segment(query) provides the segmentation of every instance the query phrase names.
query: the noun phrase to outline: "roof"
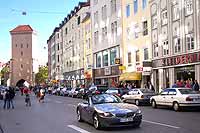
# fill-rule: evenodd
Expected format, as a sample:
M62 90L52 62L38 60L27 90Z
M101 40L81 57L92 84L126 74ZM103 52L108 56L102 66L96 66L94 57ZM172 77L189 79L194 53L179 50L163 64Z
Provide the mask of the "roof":
M9 32L12 32L10 33L15 32L33 32L33 30L30 25L20 25L18 26Z

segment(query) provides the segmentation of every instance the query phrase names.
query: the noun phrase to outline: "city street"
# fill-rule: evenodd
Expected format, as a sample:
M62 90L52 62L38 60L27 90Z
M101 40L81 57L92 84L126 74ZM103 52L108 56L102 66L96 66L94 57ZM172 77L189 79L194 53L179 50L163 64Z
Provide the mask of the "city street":
M199 133L200 129L199 127L200 115L200 111L193 111L175 112L169 109L153 109L149 106L141 107L143 114L143 121L140 128L119 128L100 130L101 131L96 130L90 125L86 123L81 123L77 122L76 117L75 109L78 102L83 101L80 99L65 97L59 97L50 95L46 96L45 103L39 103L33 95L32 100L32 107L26 107L24 103L24 97L17 95L15 99L15 110L6 110L2 109L2 102L1 100L0 119L0 123L4 133L65 133L80 133L78 132L87 133L98 133L107 132L132 133L133 131L136 133L162 133L166 132L171 133L189 133L187 132L195 133Z

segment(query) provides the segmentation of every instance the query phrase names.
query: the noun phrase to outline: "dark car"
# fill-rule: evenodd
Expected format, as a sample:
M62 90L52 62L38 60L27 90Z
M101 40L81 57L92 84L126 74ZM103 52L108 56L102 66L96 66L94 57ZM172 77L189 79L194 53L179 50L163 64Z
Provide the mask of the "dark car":
M108 89L109 88L105 85L93 85L95 86L91 86L86 92L86 97L90 96L88 95L97 94L101 94L105 93Z
M129 90L125 88L109 88L105 93L109 94L118 95L119 97L123 96L123 95L128 93Z
M142 116L141 111L136 105L124 103L121 100L118 96L109 94L100 94L98 95L93 95L89 96L87 101L82 103L79 103L76 110L77 114L77 118L79 122L84 121L93 124L96 129L100 129L103 127L113 127L130 126L139 127L141 123L142 119Z
M86 97L86 93L87 93L89 89L85 88L82 88L78 91L77 98L80 98L85 99Z

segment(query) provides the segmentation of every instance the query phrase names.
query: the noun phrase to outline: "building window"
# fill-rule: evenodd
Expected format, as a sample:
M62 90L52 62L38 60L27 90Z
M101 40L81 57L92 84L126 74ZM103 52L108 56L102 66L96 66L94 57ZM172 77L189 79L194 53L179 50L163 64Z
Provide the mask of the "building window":
M97 5L98 4L98 0L94 0L94 5Z
M186 35L186 41L187 49L189 50L193 50L194 48L194 34L190 34Z
M134 0L134 14L136 14L138 10L138 0Z
M111 0L111 14L117 13L116 12L117 9L116 4L116 0Z
M158 44L155 44L154 43L153 48L154 57L158 57Z
M138 38L139 36L139 27L138 22L136 25L135 23L134 32L134 38Z
M23 51L21 51L21 56L23 56Z
M129 64L132 63L132 59L131 56L132 56L131 52L128 52L128 62Z
M86 60L87 64L87 68L91 68L88 66L91 66L90 61L91 58L89 57L92 55L87 55Z
M193 0L185 0L185 13L186 17L187 15L191 15L193 12Z
M90 38L87 39L89 40L86 40L87 49L90 49L91 48L90 43Z
M21 48L23 48L23 44L21 44Z
M79 25L81 21L81 17L79 16L77 19L77 24Z
M143 23L143 33L144 37L146 35L148 35L148 23L149 22L145 21Z
M105 28L102 28L102 40L104 41L107 37L107 27L103 27Z
M144 51L144 60L148 60L149 58L148 48L145 48Z
M102 8L102 20L105 20L107 17L107 8L105 4Z
M162 21L162 25L163 25L167 24L168 18L167 14L167 10L163 10L165 11L162 11L161 16Z
M180 18L180 13L179 4L178 3L172 6L172 13L173 21L174 21Z
M101 67L101 63L102 53L100 51L97 55L96 62L96 67Z
M180 37L175 38L173 40L174 48L174 52L177 53L181 51L181 46Z
M60 59L59 55L57 56L58 64L60 61Z
M136 62L139 62L140 60L140 54L138 49L136 52Z
M95 45L98 45L99 35L98 36L98 32L97 30L94 34L94 41Z
M142 0L142 7L144 10L147 6L147 0Z
M59 50L60 49L59 44L58 42L57 46L57 50Z
M157 15L153 16L152 17L152 29L158 28L157 27L157 23L158 25L157 19Z
M97 10L94 14L94 22L95 24L98 23L98 12Z
M108 66L108 51L106 50L107 51L103 51L103 66Z
M115 63L115 58L119 57L118 56L117 53L118 55L118 50L116 46L114 49L113 47L110 51L110 65L114 65Z
M169 53L169 47L168 40L167 40L163 42L163 55L168 55Z
M57 37L59 40L59 34L58 32Z
M27 43L27 49L29 45Z
M130 15L130 5L127 5L126 8L126 16L129 17Z
M69 33L68 32L68 28L65 28L65 34Z
M21 64L21 69L23 69L23 64Z
M17 43L16 46L17 48Z

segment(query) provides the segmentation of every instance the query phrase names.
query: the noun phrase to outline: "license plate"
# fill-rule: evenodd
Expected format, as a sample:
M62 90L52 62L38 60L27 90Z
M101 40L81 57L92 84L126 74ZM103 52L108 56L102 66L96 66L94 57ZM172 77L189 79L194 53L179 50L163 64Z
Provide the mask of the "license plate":
M127 118L122 118L121 117L120 122L129 122L133 121L133 118L131 117Z

